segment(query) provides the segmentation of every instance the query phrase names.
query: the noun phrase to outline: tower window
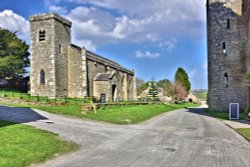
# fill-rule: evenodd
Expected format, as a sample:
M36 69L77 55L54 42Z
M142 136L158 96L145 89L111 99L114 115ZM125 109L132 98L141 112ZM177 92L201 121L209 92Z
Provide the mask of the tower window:
M225 57L227 54L226 48L226 44L227 43L223 42L223 53Z
M40 72L40 85L45 85L45 71L42 69Z
M227 19L227 29L230 29L230 19Z
M40 30L39 33L39 41L44 41L46 38L45 39L46 35L46 31L44 30Z
M224 77L225 87L228 87L228 74L226 73L225 72Z
M59 45L59 54L63 53L62 52L62 47L63 46Z

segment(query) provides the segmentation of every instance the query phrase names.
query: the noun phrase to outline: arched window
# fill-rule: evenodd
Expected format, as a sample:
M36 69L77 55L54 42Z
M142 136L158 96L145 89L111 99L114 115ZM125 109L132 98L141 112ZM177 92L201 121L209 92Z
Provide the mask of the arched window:
M228 74L226 73L225 72L224 77L225 87L228 87Z
M40 72L40 85L45 85L45 71L42 69Z

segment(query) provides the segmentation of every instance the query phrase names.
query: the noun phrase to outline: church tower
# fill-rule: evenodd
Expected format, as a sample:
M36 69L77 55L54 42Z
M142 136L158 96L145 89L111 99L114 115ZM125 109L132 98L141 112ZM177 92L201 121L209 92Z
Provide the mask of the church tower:
M31 16L30 19L31 49L31 57L30 61L31 67L30 75L31 95L34 96L38 95L41 96L47 96L51 98L67 96L68 94L68 47L71 43L71 22L65 19L54 13L50 13L48 14L44 14Z
M241 109L245 109L248 105L246 78L248 62L249 52L247 49L249 38L247 34L249 29L247 22L248 18L248 0L207 0L207 32L208 54L208 81L208 104L211 110L228 111L228 107L230 103L239 103Z

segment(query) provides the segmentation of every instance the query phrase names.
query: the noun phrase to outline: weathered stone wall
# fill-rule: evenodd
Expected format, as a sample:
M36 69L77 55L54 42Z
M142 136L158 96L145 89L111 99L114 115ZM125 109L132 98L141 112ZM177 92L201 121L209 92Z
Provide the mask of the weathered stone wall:
M30 20L31 25L30 23L31 46L30 50L31 52L30 65L31 66L30 70L30 74L31 94L34 96L38 94L42 96L49 96L54 97L56 96L55 87L56 80L55 75L55 57L53 48L51 47L54 43L54 32L53 28L54 20L52 19L46 20L42 20L42 17L39 21L36 17L31 17ZM44 41L39 41L39 31L41 30L45 30L46 32L46 40ZM43 69L45 72L45 85L40 85L40 71Z
M94 81L93 85L94 87L94 92L93 96L98 97L96 98L100 98L101 93L102 94L105 94L107 102L108 101L113 97L109 96L111 95L110 90L111 89L110 86L110 81Z
M67 48L70 43L70 32L71 22L53 13L37 15L30 17L31 33L31 72L30 76L31 80L31 94L34 95L47 96L51 97L66 96L67 94L67 82L68 78L67 73ZM45 85L40 84L40 73L41 69L45 71ZM39 42L39 31L45 30L45 40ZM59 50L59 44L61 49Z
M228 110L229 103L235 102L240 103L241 110L247 106L247 93L245 84L246 64L246 59L248 54L245 52L246 42L246 29L245 18L242 14L243 10L242 5L243 5L241 0L212 0L208 1L207 8L207 19L208 49L208 76L209 84L208 82L209 90L208 94L209 96L208 103L210 108L216 110ZM228 75L228 88L225 84L225 73L229 74ZM226 55L223 51L223 45L224 41L226 44ZM230 28L228 28L228 18L229 20Z
M98 98L101 93L95 92L94 94L94 89L93 78L99 73L108 73L112 74L113 72L117 73L115 75L115 80L114 78L110 81L110 85L116 85L117 93L117 98L120 99L134 98L134 93L133 80L134 72L133 72L129 70L125 69L118 64L112 61L111 61L87 51L87 76L88 74L87 80L88 86L89 96L96 96L96 94L100 94L97 96ZM128 85L128 79L132 80L132 84ZM109 94L112 94L112 86L110 86ZM129 96L126 95L129 94Z
M86 57L82 56L81 51L71 46L69 46L68 49L68 91L68 96L71 97L75 97L82 98L86 96L87 96L87 88L83 86L85 84L86 80Z
M55 25L54 31L55 45L54 49L55 55L55 63L56 83L56 96L59 97L68 96L68 50L68 46L70 46L71 42L71 36L70 29L70 25L66 25L56 19L55 18L55 22L54 27ZM59 51L59 46L61 46L61 51Z

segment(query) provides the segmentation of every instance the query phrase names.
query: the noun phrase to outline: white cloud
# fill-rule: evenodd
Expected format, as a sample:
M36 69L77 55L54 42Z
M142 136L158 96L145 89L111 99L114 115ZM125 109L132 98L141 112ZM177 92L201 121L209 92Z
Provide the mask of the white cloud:
M11 10L5 10L1 12L0 13L0 27L7 29L13 32L17 32L18 37L19 37L24 40L28 42L29 40L29 22L23 17L15 13Z
M65 7L53 5L49 5L48 8L51 12L63 13L67 13L67 9Z
M69 9L65 16L73 22L73 36L77 36L75 41L80 41L85 40L92 41L93 44L97 46L124 41L141 43L146 42L150 42L155 46L159 46L166 51L170 51L176 47L176 43L179 38L186 38L199 39L205 35L204 31L205 23L205 0L177 0L173 1L163 0L145 0L142 4L141 0L123 0L125 1L117 0L65 0L61 2L67 1L74 4L76 7L72 9ZM65 5L58 0L50 0L49 2L57 6L57 7Z
M160 57L160 53L152 53L148 51L144 51L144 52L139 50L135 52L135 57L138 58L145 58L156 59Z
M191 79L195 79L197 77L198 71L197 69L193 69L190 73L189 75Z

